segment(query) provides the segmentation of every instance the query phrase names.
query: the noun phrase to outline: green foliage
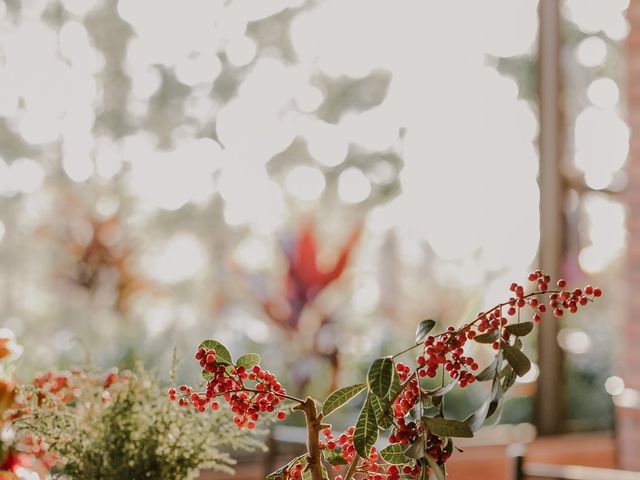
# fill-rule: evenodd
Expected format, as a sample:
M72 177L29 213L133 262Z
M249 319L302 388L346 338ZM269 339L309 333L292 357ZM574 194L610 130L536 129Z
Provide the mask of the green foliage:
M91 374L84 376L80 398L70 403L64 403L46 391L23 386L24 395L33 394L30 407L32 411L18 420L15 426L21 433L31 433L43 436L62 460L54 470L54 478L62 477L81 480L114 480L119 479L140 480L144 479L179 480L195 478L200 468L210 468L231 472L234 461L223 449L230 448L250 451L263 448L262 443L233 424L231 412L222 410L211 415L199 413L190 408L183 408L168 400L158 380L142 371L105 390L98 376Z
M233 364L232 356L229 351L224 345L217 341L208 339L203 341L198 348L203 347L208 350L215 350L216 354L216 359L218 363L222 363L230 365Z
M335 450L324 449L323 452L325 460L330 464L334 466L345 465L348 463L341 454L340 450L333 449Z
M259 354L253 353L249 353L239 357L236 363L237 367L243 366L246 370L250 370L254 366L259 364L261 359Z
M369 390L381 399L387 395L391 387L395 369L393 360L389 357L384 357L374 361L370 367L367 378Z
M405 454L406 446L399 444L391 444L380 451L380 455L388 464L402 465L410 462L410 458Z
M527 356L518 349L510 345L505 343L501 347L504 353L504 357L515 372L520 377L524 375L529 371L531 367L531 363Z
M376 414L373 406L370 397L367 397L356 423L354 437L354 446L358 454L362 457L367 458L369 455L371 448L377 440L378 436L378 426L376 418Z
M363 383L342 388L331 393L323 403L322 412L325 417L345 405L367 387L367 385Z
M435 417L431 418L427 417L423 417L422 420L428 430L437 435L443 437L454 437L469 438L473 437L473 433L467 423L457 420L451 419L447 419L440 417Z
M416 328L416 343L397 354L375 359L368 368L366 382L338 389L325 398L321 415L316 414L316 402L311 397L304 400L287 395L284 391L272 393L298 403L294 410L304 410L308 432L308 454L297 458L269 476L266 480L284 480L289 477L304 480L325 480L326 473L321 473L320 464L310 461L322 457L328 463L337 467L348 465L344 479L352 480L354 476L376 472L373 467L380 458L387 466L378 471L389 476L399 475L397 465L403 466L403 472L412 477L446 479L446 463L454 450L454 438L470 438L492 416L501 411L504 395L515 383L517 377L525 375L531 369L531 362L523 351L522 337L532 333L534 322L520 322L520 309L528 306L536 312L543 312L540 300L548 297L549 308L574 310L594 300L578 289L571 291L549 290L550 277L537 270L527 278L536 284L536 290L525 295L523 286L513 283L509 289L518 296L478 314L475 319L458 328L450 327L440 334L428 335L437 322L424 319ZM488 394L473 413L463 420L445 417L445 397L456 387L465 388L473 383L490 380L492 384ZM341 436L334 436L330 426L323 419L349 403L364 390L367 394L355 424ZM479 365L465 348L473 338L478 345L491 344L496 353L491 362L478 373ZM390 445L381 450L378 458L372 450L381 432L387 432ZM394 359L419 347L412 367ZM241 377L236 383L238 391L258 392L245 386ZM212 371L218 367L210 360L207 369ZM584 287L597 297L596 288ZM558 288L565 287L565 280L557 281ZM242 363L252 355L245 355L237 363ZM223 350L223 365L228 352L221 346ZM227 371L235 374L232 366L227 365ZM212 341L204 347L215 348ZM509 316L518 322L509 324ZM539 321L539 313L534 313L534 319ZM321 432L327 438L320 440ZM435 380L440 385L434 388Z
M478 335L474 338L475 342L486 344L495 342L499 337L499 331L497 330L493 330L493 331L486 333Z
M423 342L427 335L434 327L436 323L434 320L428 319L420 322L416 330L416 342L418 343Z
M521 323L513 324L505 326L505 330L511 334L517 336L524 336L529 334L533 330L534 326L533 322L523 322Z

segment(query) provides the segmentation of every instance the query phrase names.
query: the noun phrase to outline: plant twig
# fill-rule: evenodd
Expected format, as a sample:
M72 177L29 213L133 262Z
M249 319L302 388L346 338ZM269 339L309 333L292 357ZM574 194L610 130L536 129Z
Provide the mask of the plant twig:
M311 397L307 397L305 401L300 404L295 406L293 410L300 410L304 412L306 420L307 432L307 468L311 475L311 480L323 480L323 476L319 436L322 429L329 426L322 423L323 415L317 413L316 403Z
M345 475L344 480L351 480L355 474L360 460L359 454L355 453L353 458Z

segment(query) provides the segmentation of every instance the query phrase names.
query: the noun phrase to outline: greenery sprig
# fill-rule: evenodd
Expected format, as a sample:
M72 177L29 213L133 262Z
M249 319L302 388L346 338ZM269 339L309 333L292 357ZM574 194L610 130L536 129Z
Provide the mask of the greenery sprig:
M256 436L235 428L231 421L233 414L226 407L210 418L206 418L167 402L158 379L139 368L136 373L111 371L106 375L84 370L57 373L49 372L36 378L33 384L20 386L20 403L13 413L15 430L22 439L47 450L53 461L52 474L55 479L61 477L82 480L150 479L171 480L183 480L195 478L202 467L231 472L235 462L225 450L236 449L250 451L266 448Z

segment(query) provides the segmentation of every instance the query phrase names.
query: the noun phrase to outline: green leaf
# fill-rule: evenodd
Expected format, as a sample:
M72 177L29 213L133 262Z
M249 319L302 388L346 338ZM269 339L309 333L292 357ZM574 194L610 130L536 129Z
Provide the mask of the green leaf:
M338 446L336 449L332 450L325 448L323 452L325 460L330 464L334 466L344 465L349 464L344 458Z
M507 325L505 328L506 331L515 336L524 336L528 334L533 330L534 326L533 322L523 322L523 323Z
M346 404L363 390L366 389L367 385L363 383L342 388L333 392L327 397L323 403L322 413L325 417Z
M403 386L399 379L397 375L394 375L391 386L388 393L381 401L384 410L388 410L399 395L401 393Z
M425 394L431 397L439 397L443 396L455 387L458 383L457 379L456 381L449 382L448 384L431 391L426 391Z
M243 355L237 360L236 364L238 367L242 366L248 371L254 366L259 364L261 359L259 354L254 353L250 353Z
M501 355L499 353L489 365L478 374L476 376L477 381L487 381L492 379L495 377L498 366L498 362L502 361Z
M379 451L380 455L387 463L397 465L402 465L410 462L411 458L406 455L405 452L406 446L399 444L392 444Z
M427 428L434 434L443 437L451 437L472 438L473 434L468 424L462 421L450 419L446 419L441 417L435 417L431 418L427 417L422 417L422 420Z
M417 328L416 333L416 344L424 341L427 335L434 327L436 323L434 320L428 319L420 322Z
M391 357L384 357L375 360L370 367L367 377L368 384L370 391L380 398L386 397L391 387L394 375L394 364Z
M508 372L504 375L504 378L502 382L502 389L503 393L507 391L515 382L516 378L516 374L513 369L509 367L509 368Z
M381 413L377 413L377 420L380 429L385 430L390 428L393 424L393 417L391 409L394 401L395 401L402 389L402 385L397 375L394 375L391 387L386 397L380 400ZM378 398L374 396L370 398ZM376 405L374 401L374 409Z
M378 421L378 420L382 415L383 411L381 402L379 398L377 396L373 395L369 395L369 396L367 400L372 403L371 404L375 415L377 425L380 429L380 425Z
M356 451L362 458L368 458L372 447L378 439L378 427L374 408L368 396L357 420L353 439Z
M405 455L410 458L417 459L423 458L425 454L424 442L424 438L421 434L409 447L405 449Z
M496 329L489 332L475 336L474 339L476 342L486 344L495 342L499 337L499 329Z
M522 340L519 337L515 339L513 346L519 350L522 350L523 344Z
M302 464L303 468L301 474L301 480L311 480L312 478L310 469L304 467L308 466L307 465L307 461L305 456L300 462L297 463Z
M492 415L496 409L502 395L502 390L498 378L494 377L490 394L480 407L472 414L463 421L469 426L469 427L472 432L477 431L484 423L487 418Z
M286 464L275 471L269 474L265 477L265 480L284 480L285 476L284 473L287 468L288 468L289 464Z
M224 364L233 364L232 358L230 353L228 349L224 345L217 341L213 340L205 340L200 344L198 348L203 347L208 350L211 349L215 350L216 354L216 362Z
M298 463L302 462L304 467L306 464L306 455L302 455L295 458L288 463L281 467L277 470L271 473L265 477L265 480L284 480L285 477L284 472L290 468L290 467L294 466Z
M208 382L213 378L213 374L204 370L202 370L201 375L204 381Z
M502 349L504 353L505 358L509 364L513 369L517 375L521 377L529 371L531 367L531 363L524 353L508 344L502 344Z
M426 454L425 453L425 457L427 462L429 466L432 470L434 475L436 476L437 480L446 480L446 478L445 474L442 469L430 455Z

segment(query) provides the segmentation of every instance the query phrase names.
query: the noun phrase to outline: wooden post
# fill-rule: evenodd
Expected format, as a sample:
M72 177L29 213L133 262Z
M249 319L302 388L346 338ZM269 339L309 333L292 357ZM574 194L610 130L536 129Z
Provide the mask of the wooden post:
M564 203L563 181L559 169L562 147L562 115L560 103L561 84L560 71L560 16L558 0L541 0L539 4L539 35L538 68L539 115L540 131L539 139L540 167L539 181L540 191L540 241L539 258L540 268L555 279L560 276L564 231L563 213ZM540 326L538 340L538 363L540 370L535 406L535 424L540 435L557 434L563 430L564 418L563 391L564 385L562 352L557 342L558 324L549 311Z

